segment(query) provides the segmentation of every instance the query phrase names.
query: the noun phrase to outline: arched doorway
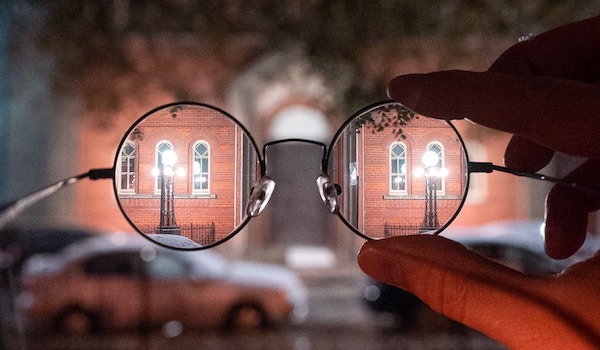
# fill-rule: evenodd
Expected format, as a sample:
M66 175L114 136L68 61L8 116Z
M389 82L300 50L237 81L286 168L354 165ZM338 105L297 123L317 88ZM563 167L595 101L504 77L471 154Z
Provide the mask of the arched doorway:
M266 156L268 160L269 175L273 177L277 183L277 188L270 202L272 209L269 213L269 225L267 229L270 242L277 244L333 245L331 215L326 211L318 194L318 190L315 181L320 174L320 165L323 153L323 148L315 144L300 142L290 142L276 145L268 148ZM273 140L294 139L305 139L326 143L331 138L333 131L325 115L317 109L306 105L292 105L279 110L272 119L269 130L269 138Z
M355 83L353 73L348 65L335 62L325 68L322 63L316 64L301 49L293 48L288 50L269 53L236 79L229 94L228 107L231 113L246 125L260 147L269 142L286 139L305 139L328 144L337 128L349 116L344 98ZM268 173L276 182L276 187L270 203L261 215L253 221L247 235L247 243L255 250L270 247L277 249L298 245L323 246L336 250L346 246L349 241L339 240L341 224L338 219L327 211L319 196L316 180L320 174L323 148L318 145L302 142L285 142L268 147L266 151ZM352 245L353 253L356 246Z

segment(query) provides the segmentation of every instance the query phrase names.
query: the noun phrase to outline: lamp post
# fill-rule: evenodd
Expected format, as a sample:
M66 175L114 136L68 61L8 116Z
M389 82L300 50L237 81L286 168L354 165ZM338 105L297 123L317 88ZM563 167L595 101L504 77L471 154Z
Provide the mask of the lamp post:
M174 184L175 164L177 161L177 156L175 152L171 150L162 151L162 161L160 167L161 185L160 196L160 223L156 233L174 234L179 235L181 234L180 228L177 226L175 218L174 201Z
M425 231L438 228L440 227L437 210L437 182L435 178L440 176L440 168L437 167L439 161L439 157L434 151L426 151L422 158L422 161L425 166L424 170L425 182L425 212L423 221L420 228L421 231Z

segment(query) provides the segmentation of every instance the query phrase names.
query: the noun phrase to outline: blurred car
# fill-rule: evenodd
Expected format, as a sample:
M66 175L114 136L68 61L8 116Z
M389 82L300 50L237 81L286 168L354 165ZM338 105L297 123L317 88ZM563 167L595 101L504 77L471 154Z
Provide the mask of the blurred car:
M448 229L440 234L445 237L459 242L468 248L488 258L519 271L529 274L540 275L545 275L558 273L575 263L592 257L600 247L600 240L596 237L589 234L585 243L575 255L568 259L558 260L549 258L544 252L543 237L542 233L543 223L536 221L511 221L490 224L478 227ZM401 330L409 330L415 327L419 321L419 315L425 307L430 315L434 313L413 294L397 287L373 280L369 278L364 289L362 299L373 312L394 315L394 327Z
M28 328L36 330L55 330L76 333L169 327L173 329L201 329L217 327L236 329L263 327L290 321L300 322L307 314L307 292L301 280L289 270L273 265L226 260L213 251L180 251L163 248L137 235L120 233L99 236L71 245L59 254L34 256L25 263L22 274L23 288L16 303L27 321Z
M0 230L0 268L5 269L10 269L13 274L18 278L23 262L33 255L45 253L57 253L71 244L93 236L97 233L86 229L72 228L33 228L29 229L13 228Z

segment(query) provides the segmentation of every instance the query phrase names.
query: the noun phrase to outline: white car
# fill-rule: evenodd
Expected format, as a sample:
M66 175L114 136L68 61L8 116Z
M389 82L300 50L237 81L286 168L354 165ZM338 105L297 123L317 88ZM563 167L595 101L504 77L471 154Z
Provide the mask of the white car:
M144 327L179 329L232 328L252 328L291 322L301 322L308 314L307 291L301 280L291 271L279 266L238 261L228 261L213 251L179 251L161 247L135 234L116 233L108 235L100 235L69 246L59 254L34 256L25 263L22 277L23 289L18 298L17 305L28 321L28 327L33 329L58 330L74 333L81 333L105 330L120 330Z
M503 221L495 222L481 226L449 228L441 233L441 236L457 241L487 257L494 258L483 249L487 246L497 246L510 247L526 252L530 257L539 256L539 261L524 262L528 266L513 266L516 270L534 273L549 273L558 272L578 262L591 258L600 248L600 237L588 233L582 247L571 257L564 259L552 259L546 256L544 249L543 233L544 223L540 221L530 220L517 220L513 221ZM502 263L510 265L509 261L515 259L508 256L499 258Z

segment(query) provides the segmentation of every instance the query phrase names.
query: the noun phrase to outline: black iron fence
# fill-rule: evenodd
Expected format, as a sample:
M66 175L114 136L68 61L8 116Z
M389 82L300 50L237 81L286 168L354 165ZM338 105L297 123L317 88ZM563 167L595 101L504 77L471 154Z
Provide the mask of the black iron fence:
M178 230L181 236L184 236L190 239L203 246L208 245L214 243L215 239L215 225L212 221L209 223L199 224L193 223L185 224L178 226ZM154 234L159 232L159 227L150 225L146 225L144 226L138 226L138 228L142 233L147 234Z
M422 226L394 224L386 223L384 225L384 234L386 238L389 237L399 236L414 235L421 233L423 230Z

